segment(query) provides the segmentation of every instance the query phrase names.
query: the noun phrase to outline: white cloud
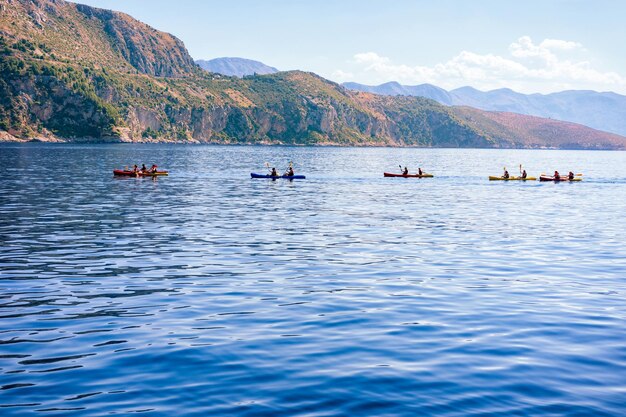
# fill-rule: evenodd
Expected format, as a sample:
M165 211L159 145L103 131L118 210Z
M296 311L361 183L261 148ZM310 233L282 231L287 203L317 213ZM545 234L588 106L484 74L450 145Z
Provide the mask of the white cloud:
M388 58L381 57L377 54L373 52L368 52L364 53L361 53L354 55L354 58L357 63L378 64L384 64L390 61Z
M332 74L332 79L336 81L341 82L351 81L353 80L355 76L353 73L340 70L335 70Z
M570 50L577 49L583 49L582 44L577 42L561 40L553 39L546 39L539 45L541 48L552 49ZM526 36L522 38L526 38L532 43L531 38Z
M539 44L534 44L532 40L529 36L524 36L509 45L509 50L512 56L519 59L532 58L538 58L542 60L548 65L557 63L559 61L558 54L564 51L568 51L585 50L580 43L569 41L553 39L545 39Z
M463 51L445 62L431 66L411 66L393 63L389 58L370 51L356 54L353 58L351 71L336 70L333 76L340 81L354 81L375 84L391 81L397 81L404 84L430 83L446 88L455 88L460 86L469 85L482 89L490 89L507 87L526 92L549 92L567 89L585 89L626 91L626 78L615 72L606 72L596 69L589 61L579 58L588 52L580 43L555 39L546 39L537 44L528 36L524 36L509 45L509 55L480 54L468 51Z

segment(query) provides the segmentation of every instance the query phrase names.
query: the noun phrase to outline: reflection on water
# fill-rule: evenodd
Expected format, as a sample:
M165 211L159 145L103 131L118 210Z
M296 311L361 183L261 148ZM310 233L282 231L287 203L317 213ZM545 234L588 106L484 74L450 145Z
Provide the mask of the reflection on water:
M625 292L626 258L626 178L622 173L626 152L599 152L122 145L37 145L0 145L0 415L115 415L139 412L157 416L398 415L623 415L626 380ZM522 162L532 175L557 169L583 171L586 180L576 184L530 183L491 183L485 178ZM249 171L263 172L265 160L282 169L291 159L307 181L250 180ZM112 178L112 168L146 162L171 170L168 178ZM382 178L399 164L436 173L433 179Z

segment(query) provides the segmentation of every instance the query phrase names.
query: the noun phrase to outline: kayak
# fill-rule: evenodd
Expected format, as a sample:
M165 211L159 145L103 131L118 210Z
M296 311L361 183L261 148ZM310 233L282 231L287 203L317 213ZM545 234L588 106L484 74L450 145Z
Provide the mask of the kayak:
M166 176L168 175L168 171L146 172L136 172L129 170L114 170L113 172L115 176L141 177L147 177Z
M422 175L416 174L403 174L389 173L385 172L383 177L394 177L415 178L432 178L434 174L430 174L424 173Z
M114 170L113 173L116 176L140 177L147 177L166 176L168 175L168 171L146 172L136 172L129 170Z
M539 179L541 181L548 181L561 182L565 182L582 181L582 178L578 177L576 177L572 179L570 179L566 176L562 177L559 179L555 179L553 176L541 175Z
M505 181L513 181L517 180L524 181L534 181L538 178L534 177L525 177L527 178L517 177L513 176L508 178L504 178L500 176L489 176L489 180L492 181L500 180Z
M303 175L296 175L290 176L286 175L278 176L274 176L267 174L261 174L251 173L251 178L275 179L279 179L279 178L292 180L295 179L304 179L307 178Z

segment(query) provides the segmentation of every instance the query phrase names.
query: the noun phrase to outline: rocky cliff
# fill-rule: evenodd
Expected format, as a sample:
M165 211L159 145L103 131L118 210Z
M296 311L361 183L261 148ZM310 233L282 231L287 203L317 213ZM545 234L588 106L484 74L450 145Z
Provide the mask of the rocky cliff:
M470 116L427 99L414 97L389 97L353 92L314 74L297 71L235 78L205 72L196 66L181 42L173 36L156 30L124 14L57 0L0 0L0 126L1 138L61 138L65 140L167 141L231 143L383 145L495 147L527 147L580 146L553 140L554 135L569 135L567 128L554 127L550 136L540 129L512 132L507 126L484 117ZM585 147L626 147L626 139L597 140L603 133L586 129Z

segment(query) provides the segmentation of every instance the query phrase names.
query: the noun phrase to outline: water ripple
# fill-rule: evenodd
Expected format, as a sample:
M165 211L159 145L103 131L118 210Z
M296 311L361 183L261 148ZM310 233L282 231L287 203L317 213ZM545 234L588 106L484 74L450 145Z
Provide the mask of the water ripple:
M626 387L625 286L626 266L626 178L619 178L626 152L614 152L182 146L160 145L28 145L0 145L0 410L7 417L45 414L88 416L142 414L154 416L236 415L241 416L402 416L623 415ZM515 166L522 161L530 173L571 166L585 173L585 181L575 184L491 183L485 178L505 165ZM249 180L249 171L265 161L293 161L308 177L304 182ZM171 177L117 179L108 174L112 168L136 161L157 161L172 172ZM415 181L381 177L399 162L422 165L438 175L434 179ZM77 175L66 168L79 162L104 175ZM33 167L43 166L48 174L33 181Z

